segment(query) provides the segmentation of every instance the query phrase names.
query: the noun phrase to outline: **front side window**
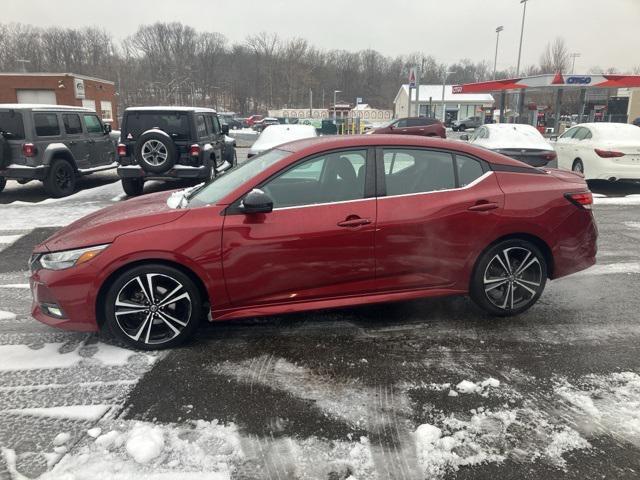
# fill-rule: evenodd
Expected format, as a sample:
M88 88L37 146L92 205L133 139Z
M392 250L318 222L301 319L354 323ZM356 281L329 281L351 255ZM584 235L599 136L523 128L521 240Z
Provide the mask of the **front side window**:
M364 198L366 150L332 152L303 161L264 184L260 188L271 197L275 208L310 205L360 199Z
M452 155L448 153L419 149L384 149L384 165L387 196L429 192L454 188L456 187Z
M220 123L218 117L213 117L213 124L214 130L212 131L216 134L219 134L221 131Z
M33 115L34 123L37 136L56 136L60 134L60 129L57 114L53 113L37 113Z
M577 140L581 140L590 139L591 137L591 133L588 129L583 127L579 127L578 131L577 131L573 137L573 138Z
M407 126L407 119L400 119L395 125L395 127L402 128L408 127Z
M97 116L89 114L90 115L83 115L85 126L88 133L103 133L103 128L101 123Z
M574 137L578 131L580 127L575 127L573 128L572 128L563 133L559 138L562 139L569 139Z
M462 155L456 154L456 165L458 172L458 178L459 186L463 187L471 183L476 180L485 173L481 164L478 160Z
M64 114L62 117L65 130L67 134L71 135L82 134L82 128L79 115L75 114Z

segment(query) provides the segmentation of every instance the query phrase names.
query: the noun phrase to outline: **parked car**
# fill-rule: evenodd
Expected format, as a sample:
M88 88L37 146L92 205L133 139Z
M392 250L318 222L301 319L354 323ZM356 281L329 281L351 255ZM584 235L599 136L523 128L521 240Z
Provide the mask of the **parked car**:
M540 297L548 279L560 278L595 264L597 231L591 210L592 196L582 176L558 170L542 171L502 155L466 143L404 135L306 138L271 150L253 158L200 187L181 192L153 194L99 211L62 229L36 247L30 259L34 317L44 323L64 329L90 331L107 328L124 341L139 349L159 349L177 345L195 332L199 323L209 315L213 321L437 296L469 294L480 307L495 316L517 315L532 306Z
M575 126L563 133L556 141L555 147L558 157L558 167L583 174L586 179L617 180L640 180L640 129L634 125L617 123L586 123Z
M251 128L253 127L254 123L258 121L263 119L265 117L262 115L251 115L244 120L244 127Z
M263 131L254 143L247 154L248 158L258 155L263 152L282 144L296 140L307 138L312 138L317 136L316 128L310 125L271 125Z
M115 158L117 153L109 135L111 126L104 126L94 110L80 107L51 105L0 104L0 192L4 189L7 179L13 179L23 184L33 180L42 181L48 194L54 197L63 197L72 194L75 190L78 177L100 171L116 168Z
M220 120L221 124L227 124L230 130L234 130L243 128L243 123L239 119L235 118L234 114L230 113L219 113L218 116Z
M368 134L391 134L414 135L432 137L436 137L446 138L446 132L442 123L437 119L426 117L408 117L393 120L376 128L373 128L367 131Z
M259 132L261 132L266 128L271 125L279 125L280 123L277 118L269 117L267 117L255 122L253 126L253 129Z
M125 193L130 196L142 195L145 181L149 179L161 179L184 178L198 180L210 180L233 165L224 159L225 146L225 137L229 126L221 125L215 110L195 107L134 107L125 109L121 131L121 141L117 147L119 159L118 175L120 176Z
M635 119L634 118L633 125L638 126L640 127L640 117L639 117Z
M551 161L556 159L556 153L551 145L534 126L522 124L486 124L476 129L470 137L464 134L459 139L467 140L471 143L497 152L536 167L546 166Z
M454 120L451 124L453 131L464 131L469 128L477 128L483 124L482 117L478 116L466 117L468 118Z

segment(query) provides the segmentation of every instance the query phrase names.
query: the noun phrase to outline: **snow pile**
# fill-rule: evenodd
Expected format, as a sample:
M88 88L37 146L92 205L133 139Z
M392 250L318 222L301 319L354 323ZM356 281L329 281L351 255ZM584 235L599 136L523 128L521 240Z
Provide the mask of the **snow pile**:
M480 382L475 383L469 380L463 380L457 384L456 388L459 393L468 394L477 393L485 397L488 397L490 388L498 388L500 385L500 381L496 379L492 378L488 378ZM456 396L450 394L450 396Z
M119 423L115 428L93 439L96 432L89 432L82 446L73 454L67 455L49 472L42 476L40 480L85 479L97 480L128 479L205 479L220 480L230 478L233 469L243 457L239 436L235 425L226 426L213 422L198 421L194 423L177 426L167 425L156 425L144 422L129 422Z
M632 194L624 197L614 197L600 198L598 197L593 199L595 205L640 205L640 195L636 194Z
M0 310L0 321L12 321L16 319L16 315L13 313L5 311Z

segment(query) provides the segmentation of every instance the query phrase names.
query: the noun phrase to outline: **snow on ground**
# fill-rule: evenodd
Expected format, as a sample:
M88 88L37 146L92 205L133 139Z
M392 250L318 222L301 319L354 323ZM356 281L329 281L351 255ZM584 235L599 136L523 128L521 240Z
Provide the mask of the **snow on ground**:
M640 205L640 194L633 194L622 197L602 197L598 196L593 199L595 205L628 205Z
M107 411L111 408L111 405L70 405L66 406L15 409L0 410L0 414L11 414L26 415L40 417L92 421L96 421L103 417Z
M15 319L16 317L17 316L13 313L5 311L0 310L0 321L6 320L10 321ZM0 367L1 369L1 365Z

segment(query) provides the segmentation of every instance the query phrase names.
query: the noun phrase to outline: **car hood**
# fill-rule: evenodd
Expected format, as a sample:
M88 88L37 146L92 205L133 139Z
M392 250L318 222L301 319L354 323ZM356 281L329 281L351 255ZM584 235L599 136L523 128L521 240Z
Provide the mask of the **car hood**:
M162 192L144 196L116 204L93 213L74 222L57 232L42 243L36 251L40 250L59 251L95 245L110 243L123 234L175 221L186 213L186 210L176 210L169 207L166 201L172 192Z

